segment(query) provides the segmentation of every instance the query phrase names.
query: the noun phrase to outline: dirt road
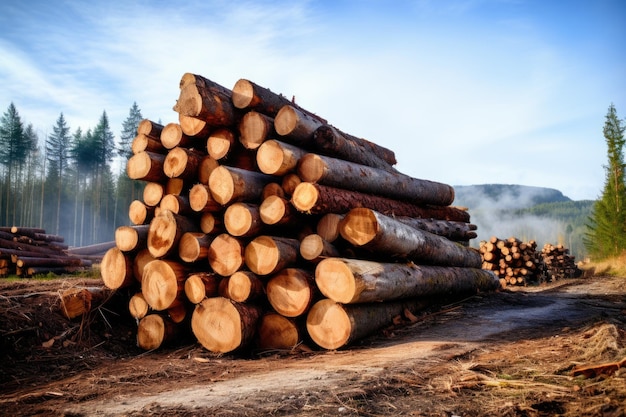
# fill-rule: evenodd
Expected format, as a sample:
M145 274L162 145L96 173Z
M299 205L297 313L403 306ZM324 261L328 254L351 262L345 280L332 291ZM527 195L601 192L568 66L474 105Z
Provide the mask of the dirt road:
M293 352L270 352L248 357L212 354L191 342L176 348L144 353L133 348L123 349L133 338L126 333L114 334L87 350L72 346L56 350L57 355L72 353L68 358L53 357L51 349L36 348L34 353L13 360L13 367L4 362L0 369L8 378L2 378L0 407L6 415L131 416L253 416L318 415L373 416L403 415L422 416L454 416L503 415L517 416L562 415L624 416L626 400L626 371L623 367L613 373L587 378L571 376L575 366L593 365L622 360L626 355L626 279L596 277L588 280L561 281L557 285L519 289L475 296L418 318L416 322L393 327L338 352L303 349Z

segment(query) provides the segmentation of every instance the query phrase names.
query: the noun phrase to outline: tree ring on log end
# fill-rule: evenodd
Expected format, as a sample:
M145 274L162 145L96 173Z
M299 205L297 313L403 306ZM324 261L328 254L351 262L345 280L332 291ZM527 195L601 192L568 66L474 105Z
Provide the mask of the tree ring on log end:
M329 299L323 299L314 304L307 316L307 331L314 342L323 348L331 350L339 348L345 345L349 342L352 325L349 317L342 306Z
M247 245L245 249L244 257L246 264L250 269L253 272L260 275L265 275L269 272L273 271L278 263L280 256L279 250L272 238L268 236L258 236Z
M222 297L216 297L212 298L207 298L197 305L193 313L191 323L193 333L201 344L207 349L213 352L224 353L232 351L240 346L242 339L242 328L240 315L238 311L231 301Z
M278 134L282 136L288 135L294 131L299 121L299 117L297 113L293 107L289 106L283 106L276 115L275 120L275 129Z
M234 180L229 170L223 166L219 166L213 170L209 177L209 188L214 199L219 203L224 205L230 202L234 194L235 185Z
M315 270L315 280L318 287L323 295L337 302L346 303L350 303L354 297L356 292L356 281L353 273L349 267L341 259L333 258L329 258L321 261L317 266Z
M355 208L350 211L349 216L346 216L340 224L340 231L342 236L352 244L356 246L362 246L373 240L377 235L379 228L378 221L373 211L366 208Z
M166 261L159 260L155 260L148 263L144 268L142 280L142 292L149 305L155 310L162 311L172 306L178 294L178 280L175 272Z
M145 350L152 350L160 347L165 337L165 326L164 319L160 316L156 314L150 314L141 319L138 326L137 339L137 343L139 347Z
M243 109L247 108L251 104L254 97L254 88L252 84L248 80L244 79L239 79L236 83L232 90L232 100L233 104L236 108Z
M293 193L292 198L292 203L296 209L302 212L309 212L316 204L319 197L319 193L315 185L307 182L302 182L297 185Z

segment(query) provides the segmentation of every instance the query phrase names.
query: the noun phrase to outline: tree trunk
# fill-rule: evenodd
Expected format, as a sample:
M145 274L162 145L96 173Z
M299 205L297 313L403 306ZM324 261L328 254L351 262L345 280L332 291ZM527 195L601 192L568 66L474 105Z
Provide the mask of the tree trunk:
M274 125L276 133L284 137L288 141L298 146L305 147L310 144L311 140L316 129L325 124L320 120L292 105L287 105L282 107L275 117L274 121Z
M197 272L189 275L185 282L184 289L186 297L191 303L196 304L200 303L203 299L217 296L219 284L222 279L217 274L209 272Z
M149 224L154 217L155 213L155 207L146 205L145 203L139 200L134 200L129 206L129 218L131 222L135 225L142 225Z
M317 264L323 259L330 257L339 257L340 253L338 249L329 242L325 240L318 234L310 234L300 241L300 254L304 260Z
M379 151L372 150L368 142L361 142L348 135L346 136L331 126L327 125L322 125L314 132L312 140L312 147L318 152L322 154L331 156L356 163L392 172L397 172L393 166L396 162L393 152L381 147ZM378 156L379 152L382 156Z
M208 259L209 247L214 237L203 233L195 232L187 232L182 235L178 245L178 254L181 260L185 262L190 263L201 261L207 261Z
M209 263L212 269L221 276L229 276L240 270L244 263L244 245L240 240L226 233L224 233L215 237L210 245L208 257Z
M199 228L197 224L190 219L186 217L175 214L168 210L162 210L160 214L153 219L150 224L148 236L147 247L154 258L164 258L177 252L177 246L183 234L187 232L199 232Z
M261 198L264 186L275 180L275 177L270 176L257 172L232 167L220 166L215 169L211 174L209 180L209 187L211 194L218 203L225 205L235 202L250 202L257 201Z
M179 332L178 326L167 317L160 314L153 313L146 316L139 321L137 332L137 345L144 350L154 350L176 339Z
M265 290L264 285L260 279L253 273L249 271L237 271L229 277L225 278L224 279L223 293L219 293L222 296L241 303L254 301L265 294Z
M204 120L213 127L230 126L235 124L238 118L238 110L232 105L232 92L225 88L203 77L197 75L186 73L181 80L181 90L176 104L173 109L177 112L186 116L198 118Z
M97 305L101 303L110 295L111 292L99 287L85 288L72 287L63 291L60 296L61 312L66 318L71 319L82 316L91 312L93 305Z
M329 258L320 262L316 267L315 278L318 287L324 296L338 302L346 304L385 301L400 299L438 295L472 293L479 291L493 291L499 287L499 281L492 272L477 268L459 267L424 266L411 263L382 263L363 260L342 258Z
M216 160L221 160L225 158L233 151L236 142L236 138L234 134L230 129L225 128L221 128L211 133L206 142L206 148L209 156L210 156Z
M270 275L295 264L298 258L299 250L299 240L281 237L261 235L255 238L245 247L245 253L244 258L246 264L251 271L259 275Z
M257 164L261 172L270 175L282 176L288 173L296 170L300 158L306 154L306 151L296 146L272 139L264 141L258 148L256 156Z
M424 218L433 218L456 221L469 222L469 215L466 211L450 206L418 206L410 203L378 196L305 182L301 182L296 188L292 197L292 203L299 211L312 214L345 213L356 207L366 207L386 215L405 216Z
M425 219L402 216L395 216L394 218L398 221L414 228L422 230L445 237L454 241L468 241L477 237L477 234L473 231L477 229L477 226L469 223L432 219Z
M161 133L163 128L161 124L151 121L147 119L143 119L139 124L137 129L137 133L145 135L153 138L154 139L159 139Z
M223 206L215 200L208 185L202 184L195 184L189 192L189 203L192 210L204 213L218 212L222 210Z
M165 310L173 307L183 302L184 298L184 283L187 276L187 272L186 267L179 263L172 260L155 260L145 265L141 285L141 290L146 301L153 310L160 311Z
M449 185L411 177L397 172L391 172L325 156L310 153L301 157L298 166L298 175L305 182L317 183L329 186L361 192L419 204L430 204L440 206L450 205L454 200L454 189Z
M312 272L307 270L296 268L285 268L276 274L267 282L266 291L268 300L276 312L286 317L297 317L306 313L309 309L318 295L319 294L317 290Z
M129 303L129 307L128 305L130 315L137 320L140 320L145 317L150 312L150 307L145 299L145 298L141 292L137 292L130 298Z
M123 252L130 252L146 248L149 227L149 224L138 226L120 226L115 231L115 242L117 247Z
M205 299L197 305L193 313L191 323L192 330L198 341L208 350L217 353L227 353L248 346L252 341L256 332L257 324L262 311L259 307L253 305L240 303L221 297Z
M166 178L163 172L163 166L165 159L165 155L152 152L144 151L136 154L127 160L127 173L129 178L135 180L139 180L151 182L163 182Z
M145 151L162 154L166 154L167 150L160 141L144 134L138 134L133 140L131 146L131 150L133 154L136 154Z
M232 91L232 101L234 106L239 109L245 109L254 110L267 115L274 117L284 105L293 105L292 102L282 95L274 93L268 89L260 86L246 79L239 79L236 83Z
M362 247L372 253L383 254L396 258L436 265L480 268L482 261L479 251L469 248L440 236L428 232L413 228L394 219L367 208L355 208L348 213L340 225L340 232L343 238L355 246Z
M114 290L128 286L133 283L133 262L131 258L116 247L113 247L106 252L102 260L100 267L100 271L103 282L106 287Z
M394 317L402 314L406 309L413 313L424 309L435 303L435 299L431 298L423 300L411 300L403 302L374 303L351 305L343 305L328 299L321 300L314 304L307 315L307 331L312 340L321 347L329 350L338 349L352 342L360 339L386 326L391 325Z
M274 119L271 117L255 111L249 111L244 115L239 123L239 141L246 149L255 150L260 147L263 142L268 138L275 135L274 126Z
M258 343L257 345L260 350L275 350L292 349L303 341L305 331L301 325L294 319L285 317L276 313L270 312L262 315L258 328Z
M165 159L163 167L163 171L168 178L180 178L186 181L192 182L197 181L199 168L205 156L198 151L181 147L175 147L169 151Z
M72 257L35 257L18 255L15 263L17 267L23 268L45 266L53 267L76 266L91 266L91 262L80 258Z
M249 203L233 203L225 211L223 221L227 232L236 237L249 237L258 235L264 226L260 216L260 210L258 205Z

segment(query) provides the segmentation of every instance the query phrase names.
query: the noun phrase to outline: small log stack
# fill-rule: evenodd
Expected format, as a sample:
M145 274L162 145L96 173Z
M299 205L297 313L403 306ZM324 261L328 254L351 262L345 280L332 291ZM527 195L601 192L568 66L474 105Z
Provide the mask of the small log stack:
M540 255L536 250L538 244L533 240L527 242L523 242L514 236L507 239L501 239L493 235L489 241L481 241L478 248L482 258L482 269L493 271L499 278L503 287L507 285L526 285L530 283L535 283L544 280L544 265Z
M220 353L253 348L289 349L308 339L325 349L337 349L392 323L392 319L406 310L416 311L446 295L496 290L501 284L492 272L481 269L481 255L468 244L477 235L466 210L451 206L455 190L445 184L410 177L395 170L395 153L377 144L342 132L293 102L247 80L239 80L231 91L201 76L188 73L181 78L180 93L175 108L179 122L162 126L147 119L140 123L126 170L131 179L146 182L143 198L132 203L128 210L132 224L116 232L116 246L106 253L101 268L104 284L111 289L128 287L136 289L128 308L138 322L138 345L149 350L176 338L187 326L206 349Z
M31 277L35 275L44 275L49 273L58 274L72 273L92 268L92 259L88 256L80 254L73 254L68 250L68 246L64 244L64 237L46 233L45 229L30 227L14 227L0 227L0 276L14 274L21 277Z
M549 243L545 243L541 251L541 255L546 266L546 276L549 281L554 281L569 278L579 278L582 274L582 270L576 265L574 256L569 254L569 249L565 248L562 244L554 245Z

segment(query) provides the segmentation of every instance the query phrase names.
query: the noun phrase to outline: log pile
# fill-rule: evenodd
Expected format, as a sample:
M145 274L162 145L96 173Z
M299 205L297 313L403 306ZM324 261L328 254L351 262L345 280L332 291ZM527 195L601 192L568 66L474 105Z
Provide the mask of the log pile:
M493 235L489 241L481 241L479 245L479 252L481 253L483 269L492 271L498 276L503 287L507 285L526 285L530 283L536 283L544 280L545 267L541 256L537 251L537 245L536 241L523 242L514 236L507 239L501 239Z
M582 270L579 269L575 262L575 258L573 255L569 255L569 250L561 244L555 245L549 243L545 243L541 251L541 255L546 266L546 274L547 280L552 281L568 278L576 278L582 276Z
M422 308L442 296L498 289L499 282L493 273L481 269L481 256L467 243L477 235L466 210L451 206L455 194L452 186L411 177L395 170L395 153L374 143L342 132L289 100L247 80L239 80L231 91L199 75L186 73L182 76L177 104L178 122L163 126L148 120L142 121L132 145L133 155L127 162L128 177L146 183L143 196L128 207L132 225L116 231L116 246L106 252L101 267L103 281L108 288L135 288L135 295L129 300L129 310L138 322L138 346L151 350L175 338L190 324L194 336L207 350L222 353L249 348L272 349L291 348L309 338L322 348L336 349L392 323L395 316Z
M58 235L47 234L45 229L30 227L14 227L0 227L0 276L15 275L22 277L31 277L35 275L58 274L72 273L91 268L92 260L85 256L69 253L63 237Z

